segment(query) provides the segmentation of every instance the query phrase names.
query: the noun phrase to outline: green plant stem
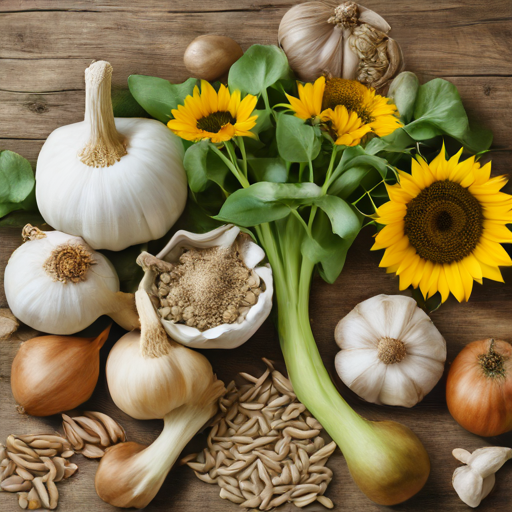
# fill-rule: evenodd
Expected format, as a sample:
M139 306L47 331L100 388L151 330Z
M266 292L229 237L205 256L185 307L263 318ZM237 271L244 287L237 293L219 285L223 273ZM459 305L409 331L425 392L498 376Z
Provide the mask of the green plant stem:
M247 159L245 145L243 138L243 137L240 136L238 137L237 138L238 144L242 155L243 167L244 174L247 179L248 177Z
M226 157L219 148L218 148L212 143L210 146L213 151L219 156L228 167L241 184L243 188L247 188L250 185L247 179L240 171L235 163L231 160ZM226 144L226 148L228 147ZM229 155L229 149L228 152ZM231 159L231 154L230 157Z
M324 183L322 187L322 194L326 194L330 185L330 181L334 167L335 159L338 151L337 146L333 145L333 149L328 169L326 173L326 177Z

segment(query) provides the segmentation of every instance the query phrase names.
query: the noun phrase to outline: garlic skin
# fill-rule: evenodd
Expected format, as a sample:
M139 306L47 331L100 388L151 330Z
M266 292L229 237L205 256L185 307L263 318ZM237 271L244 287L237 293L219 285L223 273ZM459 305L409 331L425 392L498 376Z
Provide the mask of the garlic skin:
M268 264L257 266L265 257L264 251L248 237L238 238L240 234L240 229L233 225L225 225L204 234L196 234L181 230L176 233L169 242L155 258L172 263L177 263L184 249L192 247L202 249L218 246L223 247L229 247L238 239L241 257L247 267L255 272L265 284L265 291L259 295L257 303L250 308L244 320L240 323L228 323L203 331L187 325L173 322L162 318L161 322L166 331L173 340L190 347L205 349L213 348L228 349L236 348L246 342L259 328L268 316L272 308L273 285L272 270ZM154 270L146 266L144 278L139 286L144 289L152 296L152 288L157 274Z
M392 28L380 15L365 7L353 2L340 3L329 0L325 2L314 1L295 5L283 17L280 24L278 36L279 43L287 55L291 67L302 81L313 81L323 74L350 79L357 79L374 87L380 87L395 74L403 65L403 58L398 44L386 35ZM372 63L389 67L373 76ZM374 54L380 50L381 54L378 59Z
M423 399L432 389L442 376L446 357L446 342L425 312L418 308L414 299L403 296L378 295L360 303L337 324L335 331L335 340L342 350L336 355L335 362L336 370L341 379L348 387L362 398L371 403L411 407Z
M28 225L23 229L28 240L11 255L5 270L4 281L5 293L10 309L17 318L34 329L46 333L66 335L78 332L89 326L100 316L106 314L124 328L130 330L138 326L138 319L132 294L119 292L119 279L112 264L100 253L96 252L81 238L57 231L43 232ZM78 267L83 273L75 281L64 278L57 280L46 263L57 260L60 265L81 263L75 261L73 253L66 259L65 249L69 247L84 255L89 255L93 262L88 266Z
M452 480L452 484L460 499L470 507L475 508L479 506L481 502L490 492L493 488L495 483L495 474L503 465L508 460L512 458L512 449L507 447L486 447L475 450L472 454L466 450L462 449L454 449L452 453L455 458L467 465L456 468L454 472Z
M57 230L83 237L92 248L119 251L133 245L159 238L166 234L183 211L187 196L187 182L183 164L184 149L181 140L163 124L155 120L138 118L114 118L110 96L112 68L108 62L100 61L92 64L86 71L86 109L84 121L59 128L51 133L40 152L37 163L36 196L39 209L46 222Z

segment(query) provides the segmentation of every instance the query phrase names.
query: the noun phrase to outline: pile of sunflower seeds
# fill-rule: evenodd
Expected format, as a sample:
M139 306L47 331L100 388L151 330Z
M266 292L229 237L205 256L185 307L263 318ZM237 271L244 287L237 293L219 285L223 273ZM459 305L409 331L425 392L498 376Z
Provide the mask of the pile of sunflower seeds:
M66 460L74 454L69 442L58 434L50 435L43 434L39 435L11 435L7 438L6 445L0 445L0 488L4 491L18 493L20 508L34 510L42 507L51 510L57 508L59 496L56 483L73 475L77 471L78 466Z
M0 490L8 492L18 493L19 504L22 509L36 510L41 508L53 510L58 506L59 494L56 483L71 476L78 470L78 466L67 459L77 452L89 458L101 458L105 453L103 449L118 442L124 442L126 438L123 428L110 417L100 412L86 411L83 416L72 417L62 413L64 431L67 438L59 434L19 435L11 435L7 438L6 446L0 444Z
M334 473L324 465L336 448L334 441L326 445L320 434L322 426L297 399L289 380L276 370L271 362L264 359L268 367L263 375L257 378L245 373L239 375L249 382L238 389L234 381L229 384L225 395L219 401L220 411L211 423L212 427L208 437L208 447L200 453L187 456L181 461L192 468L198 478L207 483L221 486L220 497L249 508L268 510L290 501L300 509L316 501L328 508L333 508L333 502L324 495Z
M85 411L83 416L75 416L72 418L66 414L62 414L63 422L63 429L67 438L72 445L75 451L88 458L101 458L105 453L104 449L116 443L126 441L126 436L123 428L114 420L103 413L91 411Z

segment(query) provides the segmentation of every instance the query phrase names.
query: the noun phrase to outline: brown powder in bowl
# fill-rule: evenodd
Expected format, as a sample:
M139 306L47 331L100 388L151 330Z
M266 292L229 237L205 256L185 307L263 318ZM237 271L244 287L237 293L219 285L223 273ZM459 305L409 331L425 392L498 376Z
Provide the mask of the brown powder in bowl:
M259 275L248 269L241 258L236 244L228 248L216 247L200 250L192 248L183 253L179 261L170 272L161 273L156 282L161 305L158 311L162 318L179 323L185 323L202 331L227 323L242 322L251 306L255 304L261 291Z

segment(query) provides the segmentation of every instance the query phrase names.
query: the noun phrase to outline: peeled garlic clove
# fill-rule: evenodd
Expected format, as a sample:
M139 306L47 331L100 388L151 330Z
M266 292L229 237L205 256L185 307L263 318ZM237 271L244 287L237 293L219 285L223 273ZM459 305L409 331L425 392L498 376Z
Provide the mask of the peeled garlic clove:
M273 285L272 276L272 271L269 265L258 265L265 257L264 251L248 237L239 237L241 229L232 225L225 225L204 234L196 234L181 230L176 233L156 258L146 253L140 254L138 261L145 270L145 275L139 286L144 289L151 295L151 289L159 269L158 259L171 263L177 263L182 255L184 248L206 249L212 247L231 247L236 241L241 258L245 264L265 284L265 290L257 296L253 291L246 292L249 297L248 305L252 305L241 323L237 323L238 314L232 323L226 323L205 331L201 331L196 327L177 323L181 318L185 318L185 313L177 305L170 308L174 320L161 319L162 324L169 335L172 339L184 345L196 348L235 348L246 342L258 329L270 313L272 306Z
M506 461L512 458L512 449L505 447L486 447L475 450L471 455L471 457L468 463L472 470L477 472L484 478L498 471Z

